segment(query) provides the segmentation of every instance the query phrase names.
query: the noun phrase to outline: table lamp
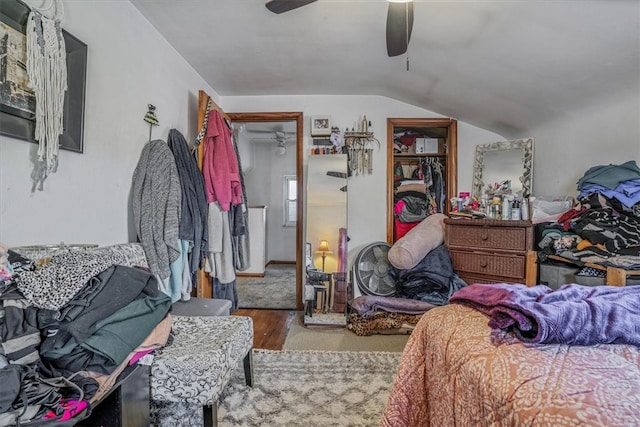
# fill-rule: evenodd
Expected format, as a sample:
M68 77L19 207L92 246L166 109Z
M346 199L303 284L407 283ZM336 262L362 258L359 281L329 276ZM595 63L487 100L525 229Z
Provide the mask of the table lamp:
M325 267L325 263L326 255L328 254L332 254L332 252L329 248L327 240L321 240L320 244L316 251L316 253L321 253L322 261L322 270L324 273Z

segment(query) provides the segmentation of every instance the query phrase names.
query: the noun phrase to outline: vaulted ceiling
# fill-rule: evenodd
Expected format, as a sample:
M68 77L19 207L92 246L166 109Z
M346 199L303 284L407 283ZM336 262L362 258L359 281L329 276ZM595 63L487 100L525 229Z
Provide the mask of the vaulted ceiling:
M628 92L637 94L640 102L640 0L503 0L415 1L414 27L407 55L389 58L386 51L385 31L388 2L381 0L322 0L279 15L267 11L262 0L130 0L138 9L221 96L296 95L312 94L381 95L445 115L508 136L517 136L556 117Z

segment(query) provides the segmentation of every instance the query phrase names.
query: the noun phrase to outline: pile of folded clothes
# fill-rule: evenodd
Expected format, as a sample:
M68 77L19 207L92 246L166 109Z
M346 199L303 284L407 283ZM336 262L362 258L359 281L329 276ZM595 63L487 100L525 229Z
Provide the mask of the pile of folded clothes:
M0 248L0 372L0 426L21 424L36 425L72 425L90 414L92 406L110 391L121 373L133 369L139 358L166 344L171 328L170 297L159 291L156 277L147 270L144 252L138 244L126 244L58 254L37 268L35 262L7 248Z

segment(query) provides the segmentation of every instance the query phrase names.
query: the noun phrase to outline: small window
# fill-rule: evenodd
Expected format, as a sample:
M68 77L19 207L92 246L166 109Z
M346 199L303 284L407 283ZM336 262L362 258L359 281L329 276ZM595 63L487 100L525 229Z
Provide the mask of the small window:
M284 227L295 227L297 223L297 179L295 175L284 175Z

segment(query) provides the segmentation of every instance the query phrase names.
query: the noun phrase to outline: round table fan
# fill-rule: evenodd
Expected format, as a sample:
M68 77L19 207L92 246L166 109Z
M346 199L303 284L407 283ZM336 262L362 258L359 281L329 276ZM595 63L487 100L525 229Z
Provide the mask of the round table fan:
M386 242L374 242L361 249L355 259L353 270L353 276L361 292L366 295L381 296L390 296L394 294L396 290L394 279L389 275L388 271L391 266L388 260L387 254L391 246Z

